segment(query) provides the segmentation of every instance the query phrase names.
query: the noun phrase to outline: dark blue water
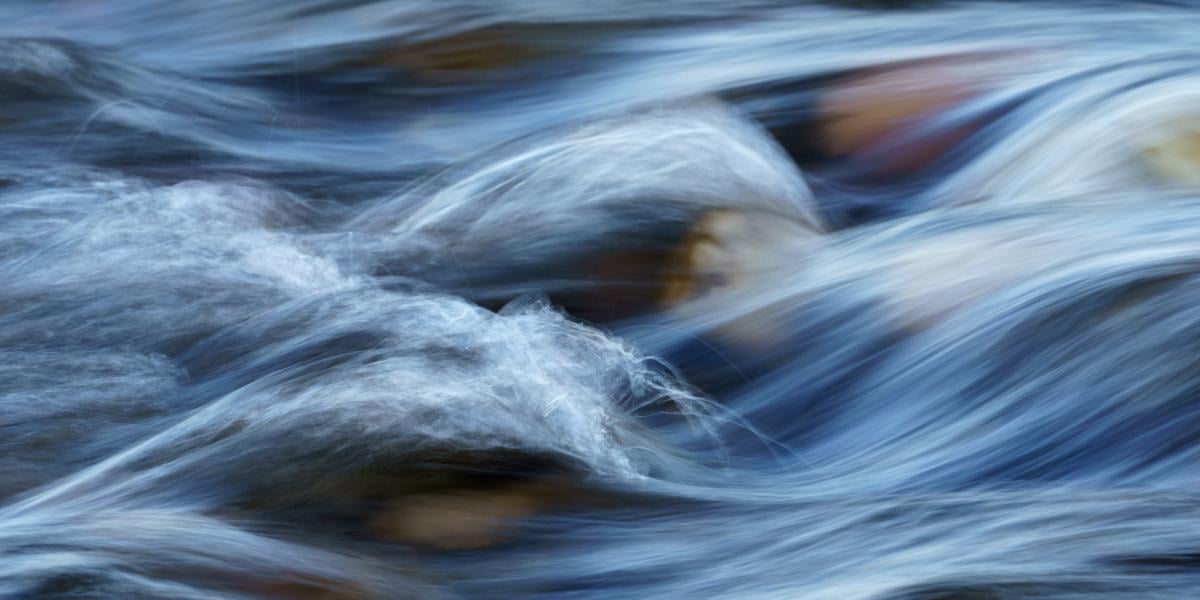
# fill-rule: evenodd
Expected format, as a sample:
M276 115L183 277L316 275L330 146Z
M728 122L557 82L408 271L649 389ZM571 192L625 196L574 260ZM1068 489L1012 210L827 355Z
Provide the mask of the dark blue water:
M425 598L1188 599L1200 596L1200 7L1184 2L880 2L222 1L83 0L0 4L0 598Z

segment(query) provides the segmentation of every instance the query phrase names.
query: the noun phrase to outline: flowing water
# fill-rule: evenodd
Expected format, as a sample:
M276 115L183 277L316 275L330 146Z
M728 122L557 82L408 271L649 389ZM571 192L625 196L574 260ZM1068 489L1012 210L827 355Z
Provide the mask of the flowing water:
M0 598L804 598L808 599L1193 598L1200 596L1200 69L1200 8L1188 2L868 2L487 0L312 1L14 0L0 5Z

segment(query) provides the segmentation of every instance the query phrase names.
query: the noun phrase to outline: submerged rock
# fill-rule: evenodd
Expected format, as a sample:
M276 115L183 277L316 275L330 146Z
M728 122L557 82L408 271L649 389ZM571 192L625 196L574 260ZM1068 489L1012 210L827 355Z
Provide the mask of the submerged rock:
M1147 141L1141 156L1154 173L1170 182L1193 186L1200 186L1200 120L1172 123L1170 132L1160 134Z

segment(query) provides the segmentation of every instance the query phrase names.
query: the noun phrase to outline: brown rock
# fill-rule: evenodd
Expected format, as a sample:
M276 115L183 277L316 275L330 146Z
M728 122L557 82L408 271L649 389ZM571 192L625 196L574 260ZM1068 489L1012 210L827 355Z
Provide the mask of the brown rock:
M1169 182L1188 185L1200 185L1200 118L1194 121L1178 123L1167 133L1157 136L1146 144L1142 153L1143 160L1157 176Z
M931 163L982 126L983 122L971 123L920 136L915 134L916 127L937 114L978 97L995 88L1022 70L1020 61L1030 58L1012 53L990 52L954 55L913 60L859 71L835 81L818 102L818 133L827 152L835 156L868 157L882 162L882 169L888 172L908 172ZM894 151L901 143L905 151Z

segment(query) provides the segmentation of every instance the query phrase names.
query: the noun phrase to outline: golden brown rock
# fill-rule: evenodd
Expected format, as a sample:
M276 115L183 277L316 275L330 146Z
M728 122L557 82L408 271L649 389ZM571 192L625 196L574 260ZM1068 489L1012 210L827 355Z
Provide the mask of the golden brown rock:
M365 62L376 66L397 67L434 78L454 77L515 67L549 54L546 49L519 39L518 31L501 27L493 27L466 31L443 37L394 46L369 57Z
M876 154L884 171L893 172L911 171L931 163L980 127L982 122L970 123L921 136L911 135L913 128L922 122L951 108L978 97L1021 71L1021 60L1028 59L1011 53L992 52L964 54L920 59L860 71L835 81L819 101L817 111L819 120L818 133L827 152L834 156L859 156ZM880 145L903 142L904 151L880 153Z
M668 260L661 300L664 306L670 307L723 290L743 289L763 284L769 278L795 271L812 245L819 239L819 232L808 224L765 212L718 209L705 212L697 219Z
M1191 122L1186 121L1174 124L1170 131L1156 136L1146 144L1142 154L1145 162L1157 176L1169 182L1193 186L1200 185L1200 118Z
M559 495L554 489L540 482L516 483L493 489L461 489L407 496L395 499L389 508L372 519L368 526L374 537L413 544L440 551L482 549L503 541L520 519L530 516L548 507Z

